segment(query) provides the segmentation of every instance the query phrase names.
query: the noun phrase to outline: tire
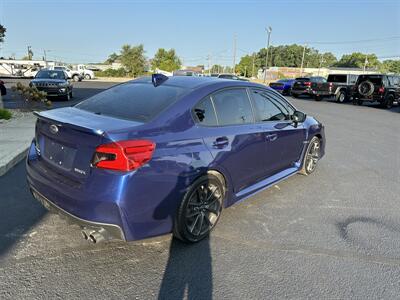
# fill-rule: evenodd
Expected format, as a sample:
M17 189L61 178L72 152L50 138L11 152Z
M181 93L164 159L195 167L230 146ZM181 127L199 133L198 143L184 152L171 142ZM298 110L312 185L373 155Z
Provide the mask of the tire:
M299 98L299 95L294 93L291 93L291 96L295 98Z
M341 90L336 96L336 102L341 103L343 103L347 101L347 95L345 91Z
M315 171L317 164L319 160L319 154L321 142L319 138L315 136L311 139L311 140L307 147L307 149L303 159L302 168L299 172L301 174L305 175L309 175Z
M394 98L393 94L388 94L385 98L385 100L381 103L381 107L388 109L392 108L394 100Z
M358 89L359 94L363 96L364 97L368 97L372 95L374 91L375 87L373 83L367 79L359 84L357 89Z
M73 94L72 89L69 93L70 100L72 97L73 99Z
M78 74L74 74L72 77L73 81L76 82L80 81L80 76Z
M320 101L324 98L323 97L319 95L315 95L314 98L315 101Z
M65 101L69 101L71 98L71 93L66 94L64 97L63 97Z
M220 217L222 211L225 195L225 186L222 180L213 174L208 174L201 177L193 183L185 194L177 212L174 223L173 233L174 237L186 242L191 243L197 242L207 237L209 234L215 227Z
M363 101L361 100L357 100L356 104L359 106L362 106L363 105Z
M86 80L90 80L91 78L92 77L88 74L85 74L84 77Z

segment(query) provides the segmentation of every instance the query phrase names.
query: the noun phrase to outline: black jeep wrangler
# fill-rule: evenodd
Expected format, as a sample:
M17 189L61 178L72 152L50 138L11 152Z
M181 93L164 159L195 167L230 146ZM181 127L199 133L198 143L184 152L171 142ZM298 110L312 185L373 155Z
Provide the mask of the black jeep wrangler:
M379 102L382 107L387 108L391 108L394 101L399 101L400 95L400 76L394 75L372 74L367 74L363 75L360 75L353 89L352 98L353 96L353 105L362 105L364 101L373 102Z

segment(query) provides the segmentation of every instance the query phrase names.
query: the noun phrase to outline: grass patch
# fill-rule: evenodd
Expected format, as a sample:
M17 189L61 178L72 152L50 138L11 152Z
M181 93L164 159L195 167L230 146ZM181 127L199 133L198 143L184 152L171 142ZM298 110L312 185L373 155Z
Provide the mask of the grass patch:
M9 111L5 109L0 109L0 119L3 119L8 120L12 117L12 113Z

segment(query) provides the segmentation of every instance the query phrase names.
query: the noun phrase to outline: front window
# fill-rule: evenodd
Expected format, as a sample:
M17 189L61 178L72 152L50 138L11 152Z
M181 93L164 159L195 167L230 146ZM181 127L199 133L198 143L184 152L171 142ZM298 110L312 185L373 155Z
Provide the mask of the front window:
M269 121L280 121L288 119L290 113L287 107L276 98L270 93L267 93L261 90L252 90L251 94L253 99L254 107L256 115L256 121L260 122Z
M213 95L212 96L217 114L218 120L219 125L231 125L251 123L253 122L253 116L251 107L249 99L247 94L246 89L240 88L242 89L234 89L224 90Z

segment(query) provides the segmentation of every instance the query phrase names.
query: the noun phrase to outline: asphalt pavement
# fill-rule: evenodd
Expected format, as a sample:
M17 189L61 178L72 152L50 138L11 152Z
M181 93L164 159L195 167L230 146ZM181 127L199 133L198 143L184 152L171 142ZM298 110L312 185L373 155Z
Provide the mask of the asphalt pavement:
M111 242L95 245L89 244L81 238L79 228L45 211L30 195L26 185L25 170L23 162L0 178L0 299L52 298L89 299L254 299L315 298L396 299L400 293L400 106L385 110L372 105L362 107L325 101L318 102L308 99L290 99L295 106L313 116L325 124L327 141L326 154L313 174L309 176L296 175L224 211L217 227L209 239L194 245L186 245L172 239L169 235L137 242ZM82 82L82 91L75 89L75 102L107 86L97 82Z

